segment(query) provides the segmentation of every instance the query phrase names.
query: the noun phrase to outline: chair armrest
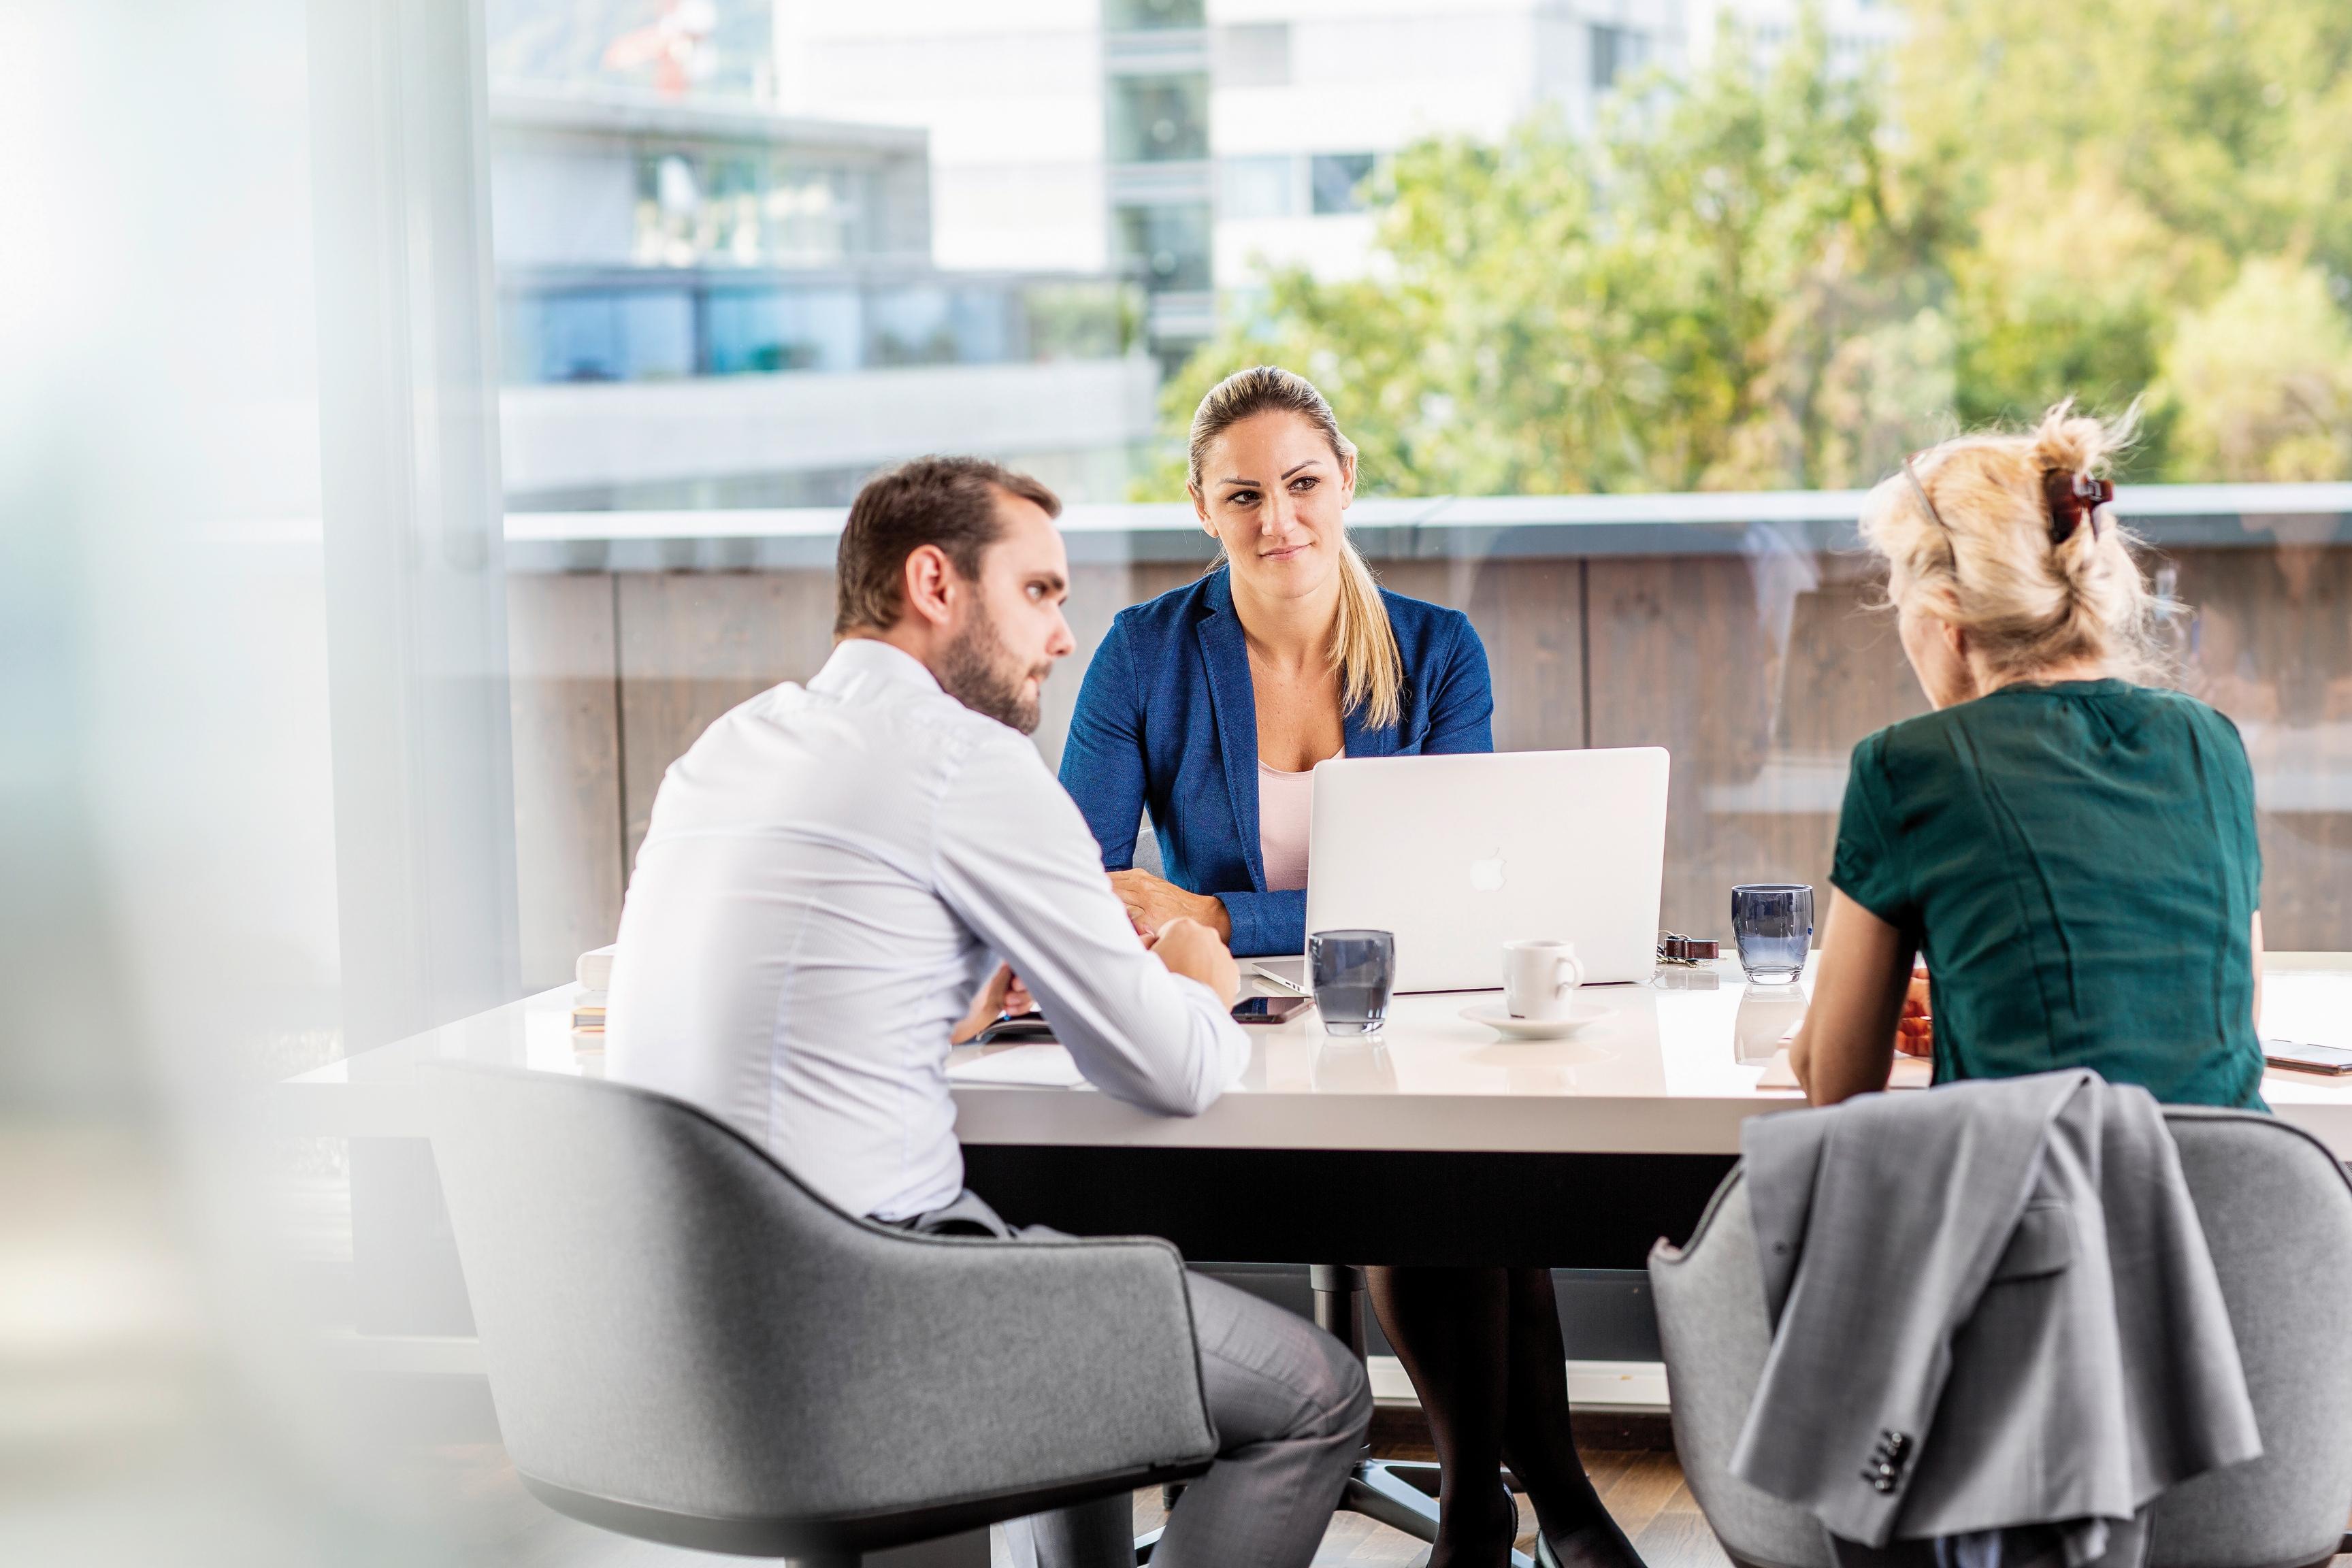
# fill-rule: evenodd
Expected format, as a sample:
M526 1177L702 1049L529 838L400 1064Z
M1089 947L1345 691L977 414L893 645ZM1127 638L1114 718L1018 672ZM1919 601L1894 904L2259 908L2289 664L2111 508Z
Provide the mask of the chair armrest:
M1207 1411L1182 1259L1168 1243L1150 1238L1062 1238L1012 1242L913 1236L863 1222L820 1270L779 1259L778 1295L801 1297L789 1320L856 1321L824 1359L785 1356L774 1364L793 1372L775 1402L796 1428L794 1490L804 1502L830 1494L845 1507L881 1509L1047 1487L1091 1478L1207 1461L1218 1442ZM805 1299L813 1283L828 1298L821 1306Z

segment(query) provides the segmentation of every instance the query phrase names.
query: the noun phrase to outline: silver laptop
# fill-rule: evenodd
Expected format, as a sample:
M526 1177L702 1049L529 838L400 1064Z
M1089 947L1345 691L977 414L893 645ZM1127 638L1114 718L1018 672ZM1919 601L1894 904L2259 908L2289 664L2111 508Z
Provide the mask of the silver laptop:
M1643 981L1653 973L1660 904L1670 755L1660 747L1334 760L1314 770L1306 930L1373 928L1394 932L1400 992L1499 988L1503 942L1529 937L1573 941L1589 984Z

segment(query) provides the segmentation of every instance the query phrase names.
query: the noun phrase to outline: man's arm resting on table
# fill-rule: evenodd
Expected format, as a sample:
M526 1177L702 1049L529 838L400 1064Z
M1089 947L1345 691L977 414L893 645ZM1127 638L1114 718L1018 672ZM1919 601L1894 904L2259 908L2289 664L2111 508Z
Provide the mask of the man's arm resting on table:
M1232 959L1212 932L1193 922L1171 922L1159 940L1174 947L1164 955L1144 951L1102 868L1098 847L1074 804L1028 745L1007 733L1001 742L977 746L943 796L933 855L939 891L963 921L1009 963L1031 992L1088 1080L1119 1100L1167 1114L1196 1114L1213 1102L1248 1061L1249 1043L1227 1011L1239 982Z
M1240 989L1237 964L1219 934L1192 919L1178 919L1162 927L1152 943L1151 952L1171 973L1192 979L1209 989L1229 1009Z

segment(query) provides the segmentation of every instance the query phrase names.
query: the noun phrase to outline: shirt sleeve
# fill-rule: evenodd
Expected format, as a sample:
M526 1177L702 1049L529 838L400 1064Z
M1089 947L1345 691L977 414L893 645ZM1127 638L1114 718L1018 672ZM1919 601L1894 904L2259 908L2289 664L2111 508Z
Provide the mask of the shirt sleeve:
M1852 755L1848 780L1840 816L1831 880L1832 885L1891 926L1916 931L1917 923L1907 867L1898 847L1885 774L1883 734L1874 734L1858 742Z
M1028 742L1008 731L977 744L945 786L932 850L936 885L945 902L1024 980L1087 1079L1116 1099L1161 1113L1189 1115L1204 1110L1245 1068L1250 1047L1241 1027L1208 986L1172 973L1141 947L1108 879L1087 824Z

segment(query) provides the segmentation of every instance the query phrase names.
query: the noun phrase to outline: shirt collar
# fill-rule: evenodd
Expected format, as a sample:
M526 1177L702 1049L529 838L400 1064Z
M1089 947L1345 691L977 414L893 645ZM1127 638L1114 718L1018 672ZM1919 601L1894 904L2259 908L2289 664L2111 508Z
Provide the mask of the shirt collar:
M850 637L838 642L821 670L806 683L809 690L832 693L846 692L865 681L888 682L928 691L942 690L932 672L918 659L893 645L874 637Z

